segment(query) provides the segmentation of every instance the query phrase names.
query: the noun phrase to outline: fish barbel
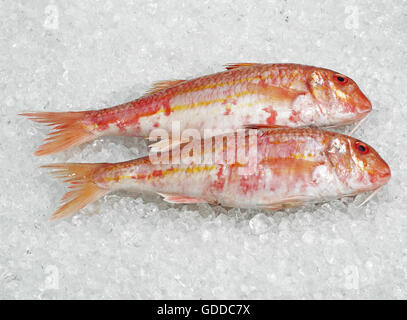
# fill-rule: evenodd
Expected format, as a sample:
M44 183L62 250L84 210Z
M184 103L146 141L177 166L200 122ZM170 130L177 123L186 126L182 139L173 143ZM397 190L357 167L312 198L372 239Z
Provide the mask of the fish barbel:
M72 214L111 191L123 189L139 192L157 193L163 196L165 201L173 203L194 203L205 202L230 207L276 209L301 205L307 202L317 202L378 189L388 181L391 175L390 168L374 149L363 142L345 135L313 128L278 128L265 130L250 130L239 136L239 132L219 137L213 137L202 141L194 140L168 152L160 153L121 163L108 163L86 164L74 163L45 165L58 177L69 183L71 189L61 200L65 203L54 213L53 218L57 218Z
M171 132L173 123L178 122L180 130L195 129L204 137L204 130L234 131L240 128L281 126L294 127L314 126L319 127L339 126L362 120L371 110L371 103L352 79L334 71L322 68L295 64L268 64L242 63L227 66L225 71L189 80L176 80L159 82L143 97L127 103L106 109L77 112L38 112L21 114L35 121L51 126L55 129L34 154L43 155L58 152L102 136L119 135L149 137L153 130L160 129Z

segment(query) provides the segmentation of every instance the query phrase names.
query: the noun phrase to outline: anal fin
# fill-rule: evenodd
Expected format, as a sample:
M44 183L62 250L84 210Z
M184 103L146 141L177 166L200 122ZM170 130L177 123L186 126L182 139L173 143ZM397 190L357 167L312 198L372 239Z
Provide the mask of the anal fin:
M258 206L259 209L274 210L272 211L281 210L287 208L302 206L306 204L308 202L312 201L313 199L307 196L292 196L288 197L279 199L274 202L267 204Z
M175 194L159 193L158 194L162 196L163 196L163 200L169 203L177 203L182 204L180 203L188 204L200 203L204 203L209 202L203 199L187 197L187 196Z

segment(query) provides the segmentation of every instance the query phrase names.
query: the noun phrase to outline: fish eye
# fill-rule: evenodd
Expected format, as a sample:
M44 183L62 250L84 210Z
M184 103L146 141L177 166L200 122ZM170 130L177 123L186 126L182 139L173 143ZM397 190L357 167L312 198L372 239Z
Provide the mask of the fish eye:
M355 144L356 148L359 152L359 153L363 154L367 154L369 151L369 147L365 144L361 142L357 141Z
M339 74L336 74L334 77L335 81L340 84L346 84L348 81L347 77L344 76Z

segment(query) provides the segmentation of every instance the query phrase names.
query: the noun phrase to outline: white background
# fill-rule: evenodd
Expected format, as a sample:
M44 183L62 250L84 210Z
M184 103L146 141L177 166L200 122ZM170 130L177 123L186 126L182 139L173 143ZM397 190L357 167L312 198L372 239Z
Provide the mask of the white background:
M407 137L405 105L407 100L406 79L407 1L165 1L8 1L0 1L0 298L349 298L407 298L407 215L406 197ZM353 78L372 101L373 111L363 126L355 135L375 147L392 168L392 180L361 210L351 201L341 201L273 214L203 205L170 206L156 197L144 197L121 194L109 195L70 218L54 223L48 220L66 189L37 166L44 163L72 161L89 162L114 162L135 158L147 152L145 142L135 138L104 138L56 155L36 159L32 154L48 131L43 127L16 115L23 111L60 111L93 109L112 106L137 98L156 80L191 78L222 70L222 64L237 62L294 62L330 68Z

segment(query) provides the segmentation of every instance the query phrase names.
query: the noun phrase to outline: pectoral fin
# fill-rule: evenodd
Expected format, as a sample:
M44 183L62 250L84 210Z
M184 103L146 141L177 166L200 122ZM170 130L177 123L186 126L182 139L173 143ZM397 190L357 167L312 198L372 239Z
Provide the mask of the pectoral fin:
M150 152L165 152L169 151L182 144L186 142L189 142L189 140L184 141L175 139L163 139L161 140L150 145L149 144Z
M257 84L250 84L248 89L251 89L266 97L266 98L272 102L280 102L282 101L291 104L299 95L304 95L308 92L293 89L277 87L278 86L273 86Z

